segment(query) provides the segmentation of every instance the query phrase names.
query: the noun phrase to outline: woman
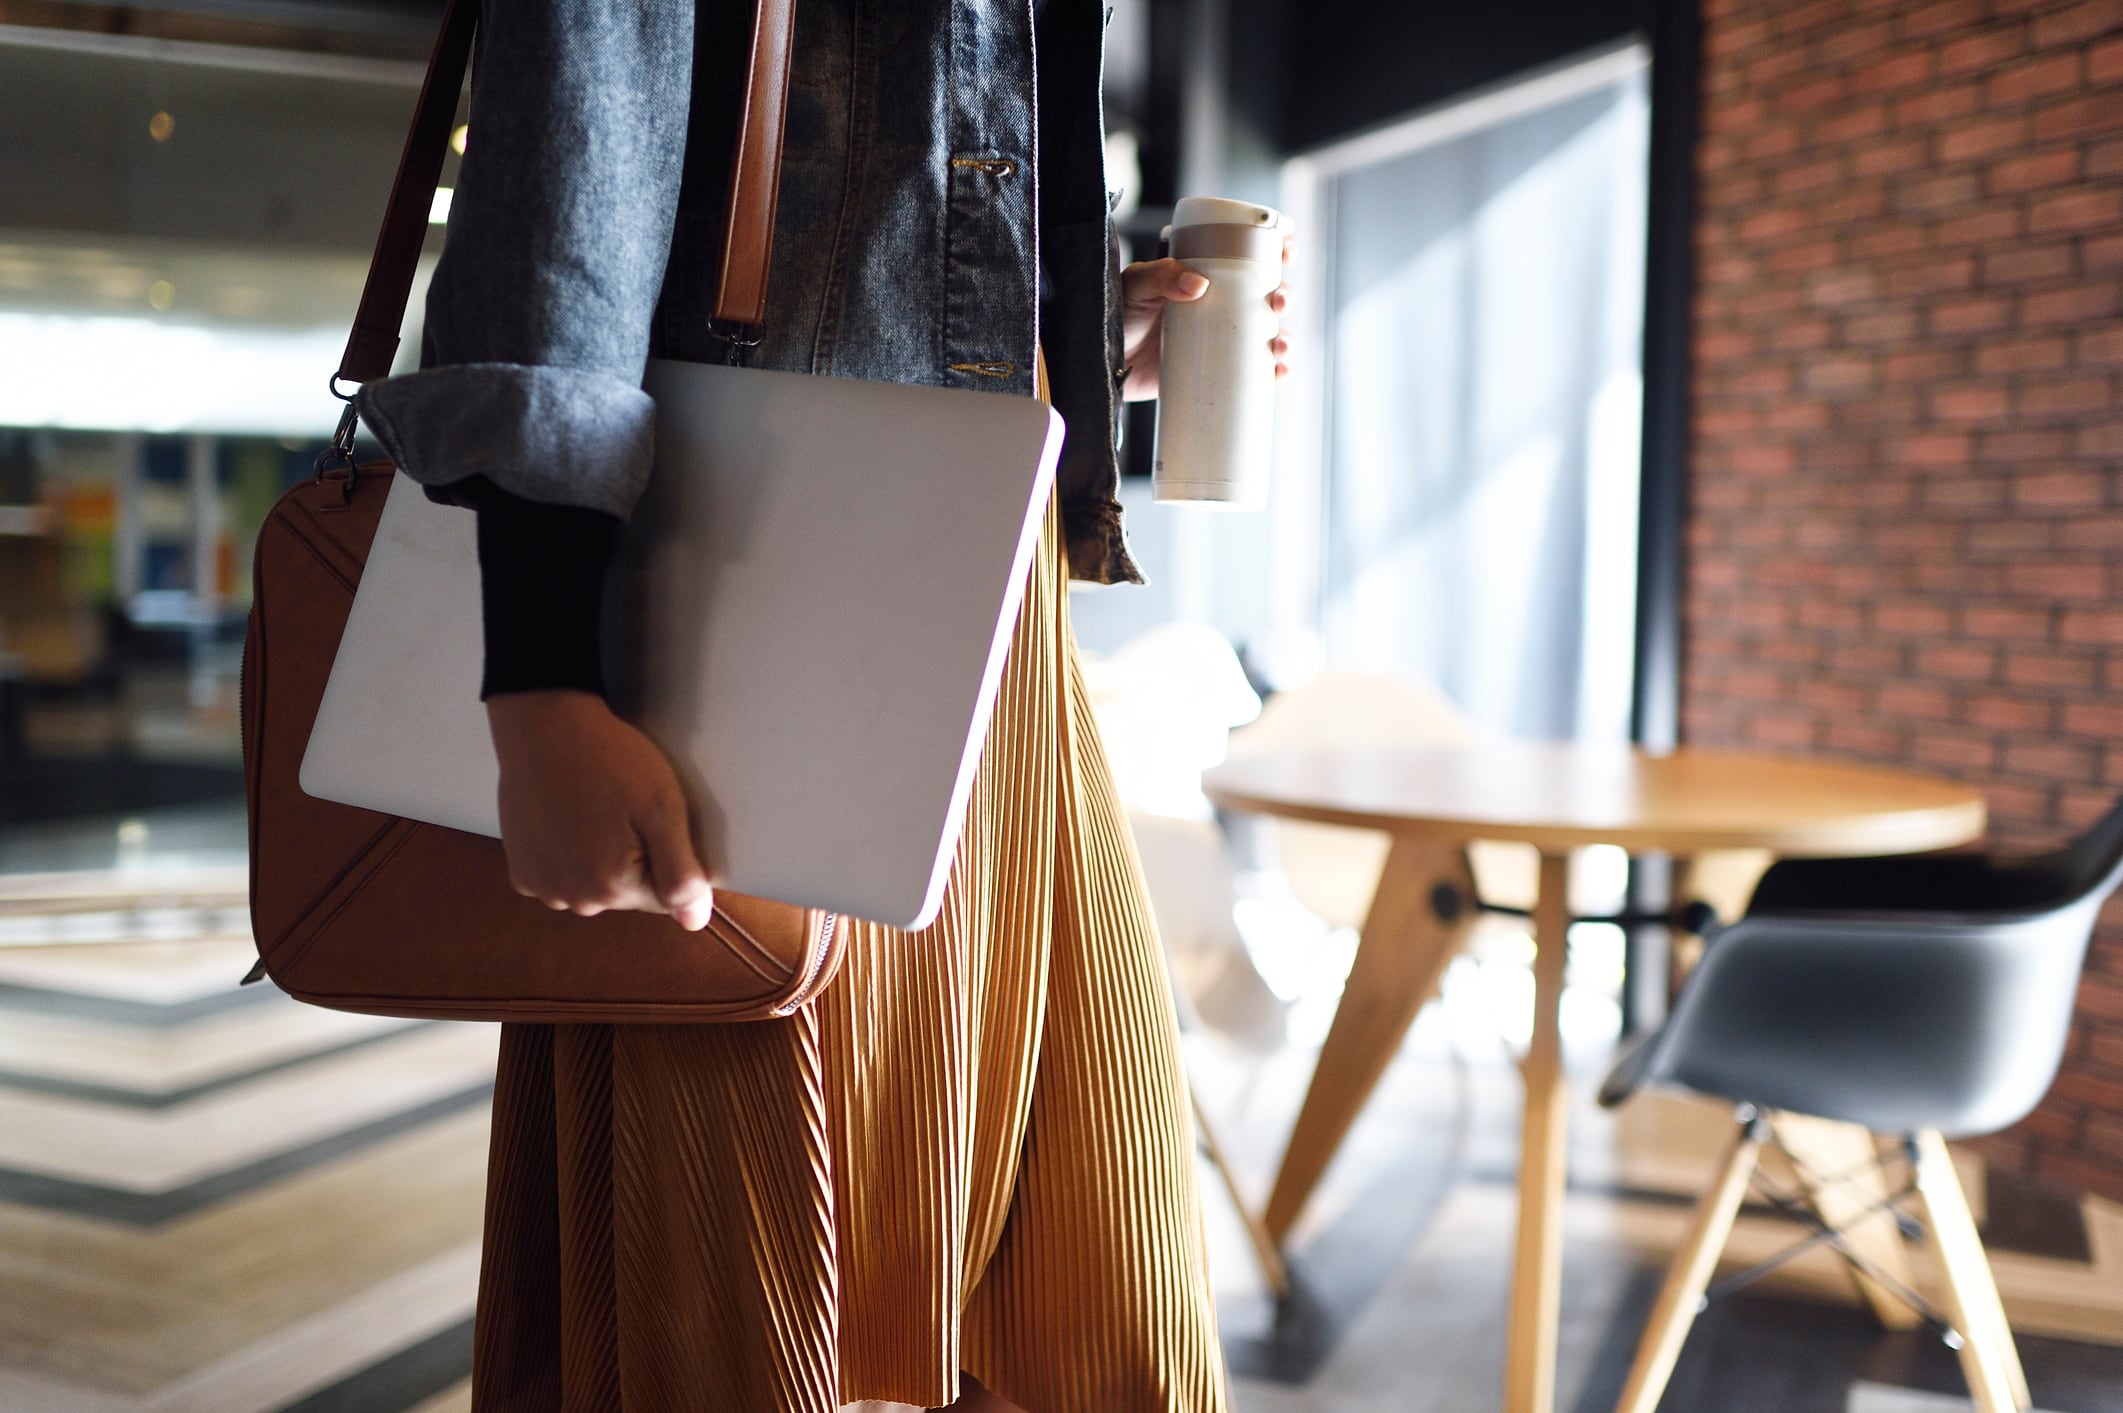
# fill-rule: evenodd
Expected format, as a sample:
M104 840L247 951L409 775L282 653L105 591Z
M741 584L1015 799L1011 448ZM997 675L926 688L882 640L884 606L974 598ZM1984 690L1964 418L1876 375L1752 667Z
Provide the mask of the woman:
M1040 349L1070 434L941 916L915 937L858 924L840 977L798 1017L753 1025L503 1028L473 1377L478 1409L831 1410L858 1399L1069 1413L1214 1413L1225 1401L1170 1000L1135 861L1089 717L1066 620L1066 579L1139 580L1120 533L1113 431L1118 400L1154 394L1161 309L1207 286L1170 260L1113 271L1097 91L1103 8L1088 0L804 0L799 8L768 313L754 366L1031 394ZM428 307L423 370L364 390L362 413L406 472L478 512L488 640L484 692L501 769L501 825L514 883L558 909L658 909L697 929L713 902L670 765L605 706L597 664L598 584L614 531L647 476L651 406L638 385L647 355L715 361L727 354L708 319L751 3L731 0L490 0L481 13L469 145Z

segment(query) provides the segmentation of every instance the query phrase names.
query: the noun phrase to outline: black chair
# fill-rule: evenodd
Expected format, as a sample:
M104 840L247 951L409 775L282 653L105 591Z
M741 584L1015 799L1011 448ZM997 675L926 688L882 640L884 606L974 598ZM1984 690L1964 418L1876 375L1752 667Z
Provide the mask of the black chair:
M1945 1310L1936 1312L1906 1287L1894 1292L1946 1327L1981 1413L2017 1413L2032 1406L2013 1340L1944 1138L1993 1132L2024 1118L2047 1092L2065 1050L2086 945L2101 905L2123 878L2123 802L2080 839L2054 853L2021 859L1968 855L1786 861L1764 874L1741 921L1714 933L1666 1024L1618 1062L1602 1089L1601 1103L1616 1106L1646 1086L1676 1087L1736 1104L1741 1128L1669 1271L1626 1386L1619 1413L1651 1413L1658 1403L1755 1171L1762 1145L1776 1142L1771 1116L1801 1115L1853 1124L1900 1141L1910 1175L1904 1196L1921 1199L1926 1237L1944 1275ZM1825 1239L1873 1281L1898 1286L1847 1244L1843 1231L1823 1225L1805 1246Z

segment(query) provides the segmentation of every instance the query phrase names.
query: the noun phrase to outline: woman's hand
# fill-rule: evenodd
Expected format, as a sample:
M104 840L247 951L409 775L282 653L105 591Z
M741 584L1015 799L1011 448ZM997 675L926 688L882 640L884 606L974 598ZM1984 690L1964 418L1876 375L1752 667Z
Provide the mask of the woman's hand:
M691 932L706 926L712 909L713 893L692 838L687 801L669 761L647 737L615 716L602 698L585 691L555 690L497 694L486 703L490 728L501 767L499 801L503 842L513 887L555 909L590 917L611 909L666 912Z
M1202 297L1209 287L1208 279L1175 259L1167 258L1132 263L1121 271L1124 363L1128 371L1122 385L1124 398L1131 402L1157 397L1163 315L1168 302L1191 302ZM1280 327L1269 347L1276 359L1276 378L1288 376L1289 330ZM1289 288L1285 282L1266 297L1271 308L1280 314L1287 308ZM1286 265L1291 257L1292 241L1284 239L1282 259Z

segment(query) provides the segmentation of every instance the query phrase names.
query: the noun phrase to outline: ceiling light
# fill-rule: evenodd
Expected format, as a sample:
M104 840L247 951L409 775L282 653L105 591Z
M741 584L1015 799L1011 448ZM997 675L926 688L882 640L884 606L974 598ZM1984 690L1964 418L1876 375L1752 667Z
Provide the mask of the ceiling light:
M432 225L445 225L448 221L455 189L446 186L436 188L432 201L428 221Z
M157 111L151 118L147 128L151 138L158 143L167 141L174 132L174 117L166 111Z
M265 330L183 324L166 318L26 314L0 310L0 426L70 428L109 431L190 432L308 438L329 434L339 408L324 392L320 371L337 365L346 337L343 324L303 330Z
M451 148L459 155L463 155L466 150L468 135L468 125L458 125L452 132L449 140Z

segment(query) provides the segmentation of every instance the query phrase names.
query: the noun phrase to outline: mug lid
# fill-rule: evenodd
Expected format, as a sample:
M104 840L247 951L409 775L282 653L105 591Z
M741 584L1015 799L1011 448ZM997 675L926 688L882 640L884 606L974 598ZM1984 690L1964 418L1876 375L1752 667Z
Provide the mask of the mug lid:
M1227 198L1190 196L1180 198L1174 207L1172 222L1174 228L1208 224L1232 224L1275 229L1285 224L1285 217L1275 209L1254 203Z

